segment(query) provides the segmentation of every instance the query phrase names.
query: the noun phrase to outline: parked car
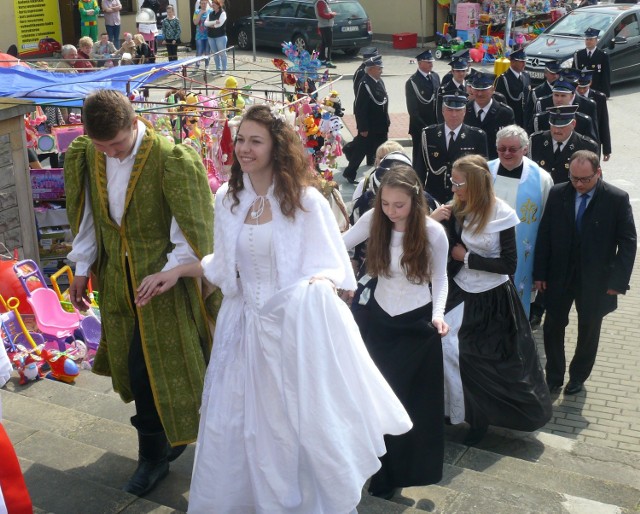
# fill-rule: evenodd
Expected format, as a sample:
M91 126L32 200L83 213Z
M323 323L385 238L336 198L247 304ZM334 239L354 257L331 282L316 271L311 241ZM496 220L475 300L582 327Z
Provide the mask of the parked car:
M257 46L280 47L282 42L293 42L300 49L310 50L317 48L321 40L318 32L313 0L274 0L255 13L255 37ZM333 30L333 50L343 50L347 55L356 55L360 49L370 45L372 38L372 29L370 20L363 8L357 0L336 0L331 2L331 9L337 13ZM251 15L237 20L233 25L232 33L236 35L237 45L240 49L249 49L252 45Z
M580 8L568 13L550 26L525 48L527 59L525 68L530 74L534 82L541 82L544 78L543 73L546 63L553 60L559 61L564 69L571 67L574 53L584 47L584 32L589 27L601 29L597 46L608 54L610 59L612 84L634 79L640 78L640 5L630 4L603 4Z

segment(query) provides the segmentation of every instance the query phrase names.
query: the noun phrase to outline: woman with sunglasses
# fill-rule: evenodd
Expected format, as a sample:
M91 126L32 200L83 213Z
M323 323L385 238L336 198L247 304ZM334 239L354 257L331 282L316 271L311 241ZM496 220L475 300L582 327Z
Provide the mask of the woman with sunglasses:
M451 183L454 196L451 206L450 231L450 280L446 320L450 327L450 334L443 341L447 395L452 411L451 420L454 424L465 419L471 427L464 442L468 445L477 444L486 434L489 425L524 431L533 431L544 425L551 417L551 403L528 320L510 277L516 270L517 258L515 228L520 221L515 211L494 195L493 180L486 159L479 155L466 155L453 163ZM446 354L451 347L459 351L459 373L461 388L455 386L455 364L447 366Z

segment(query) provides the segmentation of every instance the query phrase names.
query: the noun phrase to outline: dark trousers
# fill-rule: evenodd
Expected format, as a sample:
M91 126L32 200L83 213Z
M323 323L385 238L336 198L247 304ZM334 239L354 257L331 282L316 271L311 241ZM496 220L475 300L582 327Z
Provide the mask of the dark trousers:
M178 45L176 44L171 44L167 43L166 45L168 56L168 60L170 61L174 61L178 59L177 55L177 51Z
M136 314L133 337L130 343L128 358L128 367L130 384L134 399L136 414L131 417L131 424L141 433L146 435L155 434L165 431L156 407L143 350L139 326L139 320ZM127 273L132 303L135 296L131 286L132 282L130 273L127 267Z
M422 149L422 133L416 134L411 134L413 148L412 149L412 159L413 167L417 174L424 188L426 185L426 180L427 176L426 167L424 160Z
M353 139L353 150L349 160L349 163L342 174L346 178L355 178L359 167L365 157L367 158L367 162L374 162L376 150L382 143L386 142L388 137L387 133L375 133L369 132L367 137L364 137L359 134Z
M324 61L331 62L332 51L333 37L332 27L323 27L319 29L321 37L321 41L318 52L319 52L319 60Z
M565 348L564 350L565 329L568 324L568 316L574 299L578 316L578 334L576 350L569 367L569 377L570 381L582 383L589 377L596 359L602 322L603 317L590 312L586 312L582 307L582 300L580 292L567 291L562 300L562 306L557 310L547 309L543 330L544 334L544 344L547 362L545 367L547 383L554 385L563 385L566 367Z

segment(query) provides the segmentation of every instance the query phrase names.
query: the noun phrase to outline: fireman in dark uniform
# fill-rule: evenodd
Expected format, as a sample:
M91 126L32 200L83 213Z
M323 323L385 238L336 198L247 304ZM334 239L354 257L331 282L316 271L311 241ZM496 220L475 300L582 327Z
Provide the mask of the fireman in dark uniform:
M514 124L514 114L512 109L507 105L500 103L493 97L495 76L494 74L477 73L473 78L471 82L471 87L474 92L474 100L468 102L465 115L464 124L480 128L486 133L488 148L488 161L498 157L496 146L496 134L503 127Z
M593 73L592 82L592 88L601 92L608 98L610 97L610 68L609 57L607 53L597 47L598 35L601 30L593 28L588 28L585 32L585 48L574 53L574 68L580 70L585 69Z
M387 140L390 123L388 112L388 96L383 82L381 78L383 67L382 56L369 57L365 63L365 75L359 84L355 100L354 111L358 134L350 144L350 149L345 151L349 163L343 173L344 178L350 182L355 183L357 171L362 161L366 157L373 162L378 146Z
M592 73L588 71L582 71L578 79L576 89L576 93L582 97L592 99L596 104L597 109L598 131L602 152L602 157L603 161L608 161L612 152L610 126L607 99L605 94L590 87L592 78Z
M445 203L453 197L450 187L451 168L454 161L465 154L480 154L484 156L488 155L486 134L480 128L468 126L463 123L466 111L467 97L466 93L456 92L458 93L443 96L443 111L444 123L432 125L423 130L422 139L422 149L427 171L426 191L440 203Z
M579 150L589 150L598 154L598 145L594 140L575 131L575 114L577 109L577 105L565 105L551 108L548 111L550 130L535 133L530 137L529 152L529 157L541 167L551 174L555 184L568 181L569 162L573 153Z
M437 92L440 86L440 76L432 70L434 59L429 49L416 56L418 69L407 81L405 85L405 93L407 109L410 118L409 133L412 139L413 149L412 160L414 164L414 168L424 185L426 179L426 169L421 154L421 142L422 130L428 126L437 123L436 112L436 103Z
M509 57L510 61L510 68L497 78L496 91L504 95L507 103L514 111L515 123L523 128L527 128L526 109L528 103L531 90L531 80L529 74L524 70L526 62L526 58L524 50L520 49L511 53Z

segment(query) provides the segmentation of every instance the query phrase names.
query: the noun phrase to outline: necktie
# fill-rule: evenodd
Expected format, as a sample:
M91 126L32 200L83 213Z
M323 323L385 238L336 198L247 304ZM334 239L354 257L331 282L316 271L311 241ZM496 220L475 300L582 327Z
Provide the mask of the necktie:
M583 193L580 197L580 202L577 213L576 218L576 228L579 233L581 231L582 219L587 206L588 195Z
M483 109L479 109L478 114L477 112L477 117L478 121L482 122L482 118L484 113Z
M449 141L447 147L447 149L449 149L453 143L455 139L455 133L454 131L450 131L449 136Z
M554 157L557 159L560 155L562 148L562 143L557 143L556 149L554 153Z
M592 55L592 51L588 51L587 53L588 59L591 59Z

